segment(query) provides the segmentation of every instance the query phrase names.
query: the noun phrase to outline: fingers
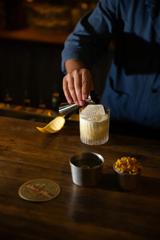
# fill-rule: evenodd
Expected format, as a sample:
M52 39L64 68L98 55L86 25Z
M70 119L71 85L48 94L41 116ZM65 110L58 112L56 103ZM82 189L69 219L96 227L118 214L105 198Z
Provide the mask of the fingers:
M91 88L91 84L92 80L91 79L91 75L89 71L82 71L82 98L83 100L87 99L89 94L90 94Z
M68 75L66 75L63 79L63 91L67 101L69 104L73 103L73 100L69 91L68 86Z
M77 71L76 71L73 73L74 77L74 83L75 91L78 101L79 105L82 106L84 105L84 101L82 99L82 75Z
M76 92L75 85L75 81L79 81L79 77L78 74L77 74L73 72L72 74L68 74L68 80L67 78L68 82L67 80L68 85L68 89L74 103L78 104L78 98Z
M82 89L81 91L82 85L82 81L81 76L77 70L76 70L74 71L73 72L73 81L74 93L76 96L77 103L76 101L76 103L80 105L83 105L82 100Z
M74 103L79 104L78 98L76 92L75 86L73 85L75 85L75 81L80 82L79 78L78 73L74 72L70 73L68 73L63 79L63 90L66 98L69 104Z
M63 89L65 96L67 100L70 104L74 102L75 103L81 106L82 106L85 104L85 100L88 96L90 92L91 88L92 80L91 74L88 69L83 68L83 69L78 70L74 70L73 72L67 74L63 79Z

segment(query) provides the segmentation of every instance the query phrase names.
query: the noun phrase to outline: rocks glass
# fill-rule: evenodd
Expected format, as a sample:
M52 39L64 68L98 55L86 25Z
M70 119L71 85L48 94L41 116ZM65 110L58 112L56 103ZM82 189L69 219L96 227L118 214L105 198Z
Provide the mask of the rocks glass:
M107 142L109 138L109 126L110 112L108 108L104 108L104 106L100 104L90 104L85 107L86 108L80 109L80 136L81 142L90 145L99 145L103 144Z

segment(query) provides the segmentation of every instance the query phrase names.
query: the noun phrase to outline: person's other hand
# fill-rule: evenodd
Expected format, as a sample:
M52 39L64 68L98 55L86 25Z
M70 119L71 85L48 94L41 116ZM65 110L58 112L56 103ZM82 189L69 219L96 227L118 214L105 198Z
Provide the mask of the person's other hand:
M69 104L74 103L79 104L77 105L83 106L85 103L85 99L87 99L93 86L92 81L92 77L91 73L88 69L84 68L82 68L78 70L77 69L65 75L63 79L63 88L64 94Z

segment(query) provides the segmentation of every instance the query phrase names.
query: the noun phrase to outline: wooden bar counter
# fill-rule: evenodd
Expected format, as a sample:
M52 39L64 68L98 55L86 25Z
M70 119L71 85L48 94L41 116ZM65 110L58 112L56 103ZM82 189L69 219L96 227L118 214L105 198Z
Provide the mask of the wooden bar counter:
M68 240L72 239L81 240L110 240L114 239L119 240L156 240L160 239L160 229L159 225L160 217L160 140L156 138L123 134L123 130L119 133L115 131L111 132L109 142L100 146L88 146L81 143L79 137L79 129L78 122L67 121L64 127L59 133L52 135L45 135L37 131L36 126L42 126L45 124L36 122L23 120L12 118L0 117L0 239L25 240ZM104 164L103 179L102 183L96 187L78 187L72 183L69 162L70 157L76 153L84 152L85 151L92 151L102 154L105 160ZM117 158L125 155L134 156L142 163L143 169L138 188L134 191L130 192L125 192L120 189L116 181L116 177L112 169L112 165ZM59 184L61 188L60 195L48 202L38 203L29 202L22 199L18 196L18 189L24 182L37 178L47 178L52 180Z

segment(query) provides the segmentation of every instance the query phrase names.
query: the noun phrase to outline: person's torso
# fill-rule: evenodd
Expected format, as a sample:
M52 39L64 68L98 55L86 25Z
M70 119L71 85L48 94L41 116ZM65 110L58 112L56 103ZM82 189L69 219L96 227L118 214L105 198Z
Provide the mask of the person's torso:
M118 118L128 119L135 122L148 124L152 123L156 125L158 120L160 120L160 101L160 26L160 2L152 0L135 0L133 1L121 0L117 6L116 12L117 24L114 29L113 35L115 47L115 53L109 74L108 75L107 85L102 98L102 102L106 102L106 104L112 107L112 111L115 118L120 119Z

